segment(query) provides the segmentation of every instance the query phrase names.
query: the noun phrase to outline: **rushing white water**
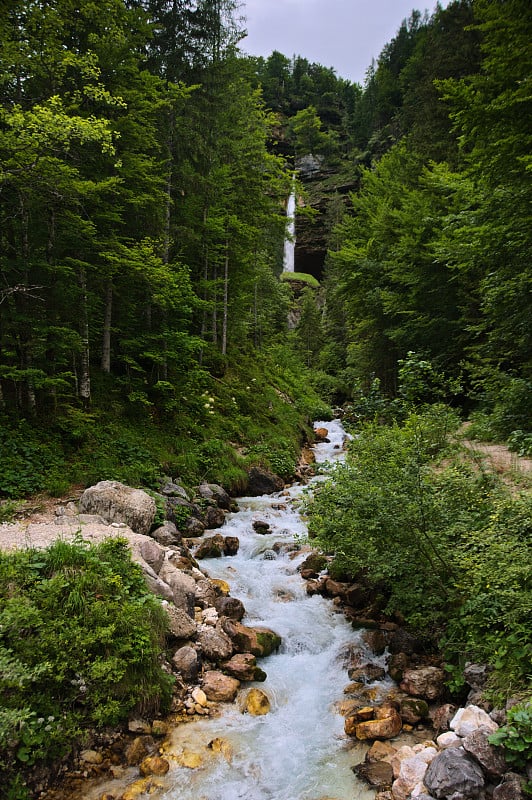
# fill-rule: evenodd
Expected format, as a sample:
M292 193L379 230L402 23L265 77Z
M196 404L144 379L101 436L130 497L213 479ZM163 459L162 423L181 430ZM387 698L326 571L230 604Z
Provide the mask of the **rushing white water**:
M288 201L286 214L287 218L287 227L284 245L284 252L283 267L284 271L293 273L295 269L295 222L296 200L296 194L294 189L291 193Z
M242 713L238 705L227 705L221 717L179 726L174 733L170 752L171 768L164 780L165 788L156 796L169 800L293 800L363 800L374 797L374 793L357 780L350 768L362 758L361 752L343 733L344 720L333 705L343 698L343 689L348 680L341 656L348 646L360 642L359 636L330 602L319 596L309 597L297 569L307 554L290 551L290 544L306 534L305 523L296 509L304 487L295 486L282 495L239 499L240 511L229 516L222 533L240 537L240 548L236 557L224 557L202 563L212 578L222 578L230 584L232 595L242 600L247 612L243 622L248 625L265 625L280 634L283 642L279 652L258 662L268 675L263 684L243 684L242 692L255 685L267 693L271 703L269 715L256 717ZM316 424L328 428L330 443L319 443L315 449L318 462L341 459L345 433L337 421ZM178 766L172 756L178 760L184 752L198 754L203 764L196 770ZM215 738L222 738L230 746L231 756L214 753L207 745ZM272 531L266 535L258 535L251 524L259 519L268 522ZM274 543L287 544L274 559Z

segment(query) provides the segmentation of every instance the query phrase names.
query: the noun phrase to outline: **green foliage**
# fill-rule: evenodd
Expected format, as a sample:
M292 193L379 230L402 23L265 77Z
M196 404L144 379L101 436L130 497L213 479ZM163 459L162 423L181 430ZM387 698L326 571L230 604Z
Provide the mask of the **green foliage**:
M503 746L505 753L507 763L523 770L532 758L532 701L527 701L516 705L509 709L507 715L507 723L489 737L489 741L492 745ZM529 783L529 789L532 788Z
M446 654L451 686L459 688L464 659L493 665L489 692L500 701L506 696L530 688L532 647L529 622L532 611L532 595L530 583L530 558L532 522L532 502L529 494L511 495L490 475L467 463L462 456L452 459L447 443L458 422L441 409L408 416L402 426L362 425L350 448L347 463L338 468L331 481L318 491L308 508L310 532L324 551L334 553L333 571L363 578L383 595L387 612L400 611L412 627L437 639Z
M283 272L280 277L280 281L289 283L292 281L296 281L305 283L312 288L316 289L320 286L319 282L315 277L311 275L306 273L292 272Z
M141 570L131 559L124 539L109 539L94 547L80 539L70 544L59 541L43 551L31 549L0 555L0 680L3 702L0 718L0 769L8 779L14 779L22 766L49 762L70 750L87 728L117 725L134 707L145 714L168 708L171 695L171 680L161 667L166 626L164 611L157 600L147 592Z

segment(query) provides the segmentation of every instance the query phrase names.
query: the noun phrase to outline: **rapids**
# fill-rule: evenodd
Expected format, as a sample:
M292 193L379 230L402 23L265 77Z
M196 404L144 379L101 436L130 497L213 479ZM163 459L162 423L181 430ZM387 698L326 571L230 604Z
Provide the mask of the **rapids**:
M165 754L199 753L204 763L200 769L172 768L165 779L166 787L160 797L166 800L291 800L364 800L375 797L353 774L350 767L362 760L364 750L345 737L342 717L333 706L343 698L343 688L349 682L341 656L348 645L359 641L359 635L334 608L333 604L319 596L309 597L297 569L308 553L291 552L290 545L306 536L305 523L297 509L305 487L294 485L287 494L238 499L240 511L229 516L223 530L223 534L240 537L239 554L202 563L211 578L222 578L230 584L232 595L241 599L246 608L245 625L267 625L283 637L280 652L258 662L268 675L264 684L243 684L241 693L245 694L251 686L257 686L267 693L272 709L267 716L256 717L241 713L237 704L226 707L221 718L197 721L179 727L174 731L171 749ZM328 429L330 442L315 445L316 460L322 463L342 459L345 434L339 422L316 423ZM218 737L229 743L231 755L213 755L207 744ZM261 536L254 531L252 522L259 519L268 522L272 532ZM273 559L273 544L280 553Z

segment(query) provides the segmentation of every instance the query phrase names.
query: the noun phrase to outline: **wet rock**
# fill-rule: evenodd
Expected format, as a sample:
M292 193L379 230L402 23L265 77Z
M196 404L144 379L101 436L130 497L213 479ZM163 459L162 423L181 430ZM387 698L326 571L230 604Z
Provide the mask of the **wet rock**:
M313 577L318 577L319 573L325 569L328 563L328 560L326 556L317 552L313 552L303 561L299 568L302 576L306 579Z
M274 652L278 650L281 644L281 637L271 629L263 627L254 627L253 629L256 635L261 652L259 655L265 657L270 655Z
M429 700L436 700L442 693L446 676L444 671L440 668L428 666L417 669L409 669L405 670L403 678L400 684L401 689L411 695L423 698Z
M222 527L225 522L225 515L223 510L217 506L208 506L205 510L201 520L207 529L213 529Z
M214 670L211 670L206 672L203 678L203 689L209 701L220 702L233 702L240 686L240 682L236 679Z
M220 616L224 616L236 621L240 621L243 617L245 613L245 609L243 603L237 598L225 596L216 598L214 605Z
M252 522L252 526L254 530L257 534L263 535L270 534L271 530L269 523L265 521L261 520L256 520Z
M398 683L402 681L404 673L409 666L410 662L408 655L402 652L391 654L389 657L387 665L388 671L391 678Z
M361 667L348 669L348 674L351 681L359 681L365 683L370 683L382 680L385 676L385 669L377 665L368 664Z
M223 549L224 555L229 556L235 556L238 552L240 544L239 538L235 536L225 536Z
M137 766L148 756L153 753L156 747L155 742L151 736L139 736L134 738L132 742L127 747L125 751L125 759L128 766Z
M400 714L403 722L412 725L419 723L423 719L429 718L429 708L427 702L420 698L405 698L400 703Z
M247 493L251 496L258 496L266 494L270 494L281 491L284 487L284 481L278 476L268 471L258 467L252 467L248 474L248 480Z
M390 653L404 653L409 656L421 652L422 646L421 641L403 628L400 628L390 633L390 640L388 645Z
M230 660L222 664L223 671L229 675L241 681L252 681L257 680L257 672L264 674L257 666L255 657L250 653L237 653Z
M464 708L460 708L450 722L450 727L458 736L467 737L475 731L481 728L490 733L494 733L499 727L489 716L485 711L477 706L471 705Z
M375 629L373 630L364 631L361 638L365 645L376 655L381 655L385 652L386 644L386 638L384 632L380 630Z
M327 428L319 427L314 430L315 437L317 442L329 442L328 435L329 432Z
M425 774L424 783L430 794L439 800L450 797L461 798L476 798L484 787L484 778L482 770L479 765L471 760L462 748L449 748L437 754L430 764Z
M375 761L373 762L365 762L352 768L354 773L360 778L364 780L370 785L378 789L384 789L392 787L393 775L391 765L383 761Z
M134 733L151 734L151 724L146 720L139 718L131 718L128 722L128 728L129 732Z
M250 653L256 656L262 656L262 649L259 643L257 635L254 629L249 627L245 626L236 619L222 618L221 624L224 631L230 638L233 643L235 650L240 653Z
M157 511L154 499L142 490L129 487L116 481L108 481L100 482L84 491L79 502L79 508L81 513L97 514L109 522L117 522L126 524L135 532L147 535L153 525Z
M172 662L177 672L180 673L183 679L188 682L196 682L201 664L198 653L195 648L188 646L183 646L176 651L172 659Z
M260 716L268 714L270 710L270 701L266 693L259 689L253 688L247 694L245 702L245 711L253 716Z
M159 756L149 756L140 763L139 769L142 776L147 777L153 775L161 776L166 774L169 770L169 762L165 759Z
M195 558L199 560L210 558L216 558L221 557L224 547L224 537L220 534L216 534L215 536L209 537L202 541L195 553Z
M165 721L155 719L152 723L152 732L153 736L163 737L168 735L169 731L169 725Z
M215 606L218 596L215 587L209 579L204 578L196 581L195 594L195 605L204 608Z
M138 798L146 797L150 790L153 791L153 780L150 776L136 781L129 785L122 794L120 800L138 800Z
M195 517L191 516L185 520L183 528L183 533L188 537L199 537L203 535L206 527L204 523Z
M203 760L201 754L196 752L185 749L182 753L177 756L177 762L183 767L190 769L196 769L202 766Z

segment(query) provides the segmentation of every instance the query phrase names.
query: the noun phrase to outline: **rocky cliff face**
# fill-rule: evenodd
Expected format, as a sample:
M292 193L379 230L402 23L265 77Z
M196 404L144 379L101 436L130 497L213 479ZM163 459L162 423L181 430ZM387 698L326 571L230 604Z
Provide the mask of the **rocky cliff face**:
M356 165L342 163L328 166L321 157L309 155L297 160L296 165L299 179L304 185L306 197L299 199L299 206L310 208L314 213L307 215L301 214L297 216L296 227L295 271L310 274L320 280L322 279L330 231L339 218L339 210L348 200L348 195L357 189L359 184L359 170Z

